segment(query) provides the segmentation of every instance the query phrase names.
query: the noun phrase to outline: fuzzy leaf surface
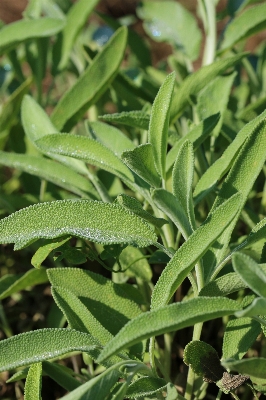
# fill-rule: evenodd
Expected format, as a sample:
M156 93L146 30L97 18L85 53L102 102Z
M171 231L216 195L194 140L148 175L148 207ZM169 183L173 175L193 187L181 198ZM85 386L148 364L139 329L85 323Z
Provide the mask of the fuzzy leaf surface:
M266 298L266 274L258 264L251 258L243 253L238 252L233 254L232 259L233 266L235 271L239 274L241 278L251 290L259 296Z
M174 163L182 145L183 145L186 140L188 140L193 143L194 150L208 137L211 132L215 127L219 121L220 117L220 114L216 114L207 118L191 129L185 136L178 140L170 150L167 155L166 160L166 169L167 173L170 170Z
M24 400L41 400L42 377L42 363L36 363L31 366L28 372L25 384L24 391Z
M47 328L20 334L7 339L2 340L0 343L1 358L0 363L0 372L5 371L26 365L58 357L69 352L78 351L91 353L98 345L95 339L91 335L70 329L60 328Z
M20 249L28 245L33 241L42 238L50 239L67 235L73 235L82 238L105 244L118 243L126 243L142 247L148 246L156 241L156 236L148 224L138 217L119 205L87 200L62 200L37 204L18 211L5 218L0 221L0 243L15 243L15 249Z
M52 121L59 130L65 127L69 129L73 127L78 119L87 111L89 107L97 101L105 91L117 73L121 62L123 58L127 40L127 31L126 27L122 27L113 35L104 47L101 52L98 53L89 66L80 77L77 81L62 97L53 111L51 117Z
M149 126L150 116L144 112L140 110L132 111L124 111L120 113L107 114L97 117L100 119L107 122L116 123L129 126L134 128L145 129L143 130L148 130Z
M137 317L128 323L121 330L104 348L98 360L100 363L112 355L123 349L150 337L159 335L164 333L171 332L193 325L196 323L205 321L223 316L232 314L239 309L239 303L230 299L229 298L196 298L180 303L175 303L143 314Z
M88 122L88 126L92 139L95 139L111 150L116 156L120 157L124 150L133 150L135 147L134 143L120 130L112 126L102 122L96 121ZM112 116L113 114L109 115Z
M159 187L161 183L161 179L156 169L155 164L154 154L153 147L150 143L140 145L132 150L122 152L122 159L127 166L139 176L153 187Z
M175 80L175 73L171 73L165 80L158 93L155 99L152 107L149 128L148 137L149 143L151 143L153 147L153 151L156 170L160 175L163 179L165 176L165 167L166 159L167 145L169 122L170 109L173 92L174 88Z
M262 315L262 316L266 314L266 299L264 298L258 297L260 298L256 298L249 306L244 309L240 311L235 313L235 316L239 318L244 317L250 317L255 316ZM263 325L266 325L266 320L264 324L263 322Z
M130 384L126 393L126 397L131 398L150 396L156 394L156 392L160 392L161 391L166 387L167 383L164 379L152 377L141 377Z
M68 369L64 366L56 363L45 361L43 361L42 364L43 370L45 374L46 374L61 386L67 390L70 391L75 389L81 385L81 382L74 378L71 374L73 371L69 369Z
M101 168L113 173L122 179L128 179L132 181L134 179L131 172L114 153L102 144L91 138L77 135L73 135L61 133L62 134L51 134L43 137L37 141L37 146L46 152L73 157Z
M201 178L197 184L193 194L195 199L200 196L207 190L212 187L215 183L219 181L229 169L234 161L240 149L247 138L253 130L258 124L261 121L266 117L266 111L265 111L243 127L239 132L236 137L233 141L226 149L223 154L215 163L210 166Z
M158 308L168 303L176 290L195 265L198 259L200 259L210 246L221 234L231 221L238 209L241 195L235 194L220 207L210 214L206 220L188 239L178 250L165 268L155 286L152 297L152 309Z

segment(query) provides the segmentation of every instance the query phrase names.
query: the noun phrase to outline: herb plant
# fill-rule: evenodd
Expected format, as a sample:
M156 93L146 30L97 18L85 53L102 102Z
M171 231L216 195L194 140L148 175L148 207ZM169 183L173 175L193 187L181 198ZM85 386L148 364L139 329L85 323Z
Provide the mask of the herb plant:
M33 400L45 395L46 375L61 388L59 397L65 400L180 399L242 398L259 397L266 389L266 245L266 187L265 183L266 135L266 46L261 42L252 55L244 51L246 39L265 28L266 4L247 0L228 2L227 7L216 16L216 0L198 0L198 7L204 28L204 40L194 16L178 2L145 0L138 5L137 12L150 39L166 42L172 46L172 54L156 68L152 66L148 44L136 32L125 26L125 22L100 13L87 26L86 22L98 1L31 0L24 13L24 19L3 27L0 32L0 44L3 104L0 118L1 134L0 162L2 169L0 240L3 249L0 285L1 312L0 371L13 371L8 383L17 382L17 391L24 391L24 400ZM17 308L29 291L29 286L36 301L40 288L51 288L52 298L44 312L44 321L41 327L29 324L20 329L9 316L11 299ZM216 38L216 19L231 18L220 37ZM205 40L201 67L194 70L192 63L199 59L201 43ZM112 34L107 42L103 30L107 28ZM177 351L184 356L184 363L178 359ZM17 253L10 250L12 242Z

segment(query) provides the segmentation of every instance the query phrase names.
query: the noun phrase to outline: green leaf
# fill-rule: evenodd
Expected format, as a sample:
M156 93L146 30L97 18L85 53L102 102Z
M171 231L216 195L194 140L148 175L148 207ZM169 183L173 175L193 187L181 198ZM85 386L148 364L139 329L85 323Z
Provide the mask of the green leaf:
M176 198L181 205L186 214L189 221L192 229L195 227L195 223L194 208L192 196L192 189L194 170L194 159L193 146L190 141L185 141L180 150L178 154L173 168L172 177L172 181L173 193Z
M200 120L204 119L210 116L219 112L221 116L219 122L215 128L214 132L217 137L222 125L224 113L226 109L230 94L232 85L237 73L233 72L232 74L225 76L217 77L206 86L200 93L197 100L197 112L199 116Z
M235 313L235 316L239 318L244 317L249 317L261 315L265 315L266 305L266 299L264 298L256 298L249 306L244 309L240 311ZM266 324L266 320L264 324L265 326Z
M213 242L218 238L232 220L238 209L241 197L239 194L235 194L220 207L210 214L206 220L188 239L178 250L165 268L155 286L152 297L152 309L158 308L168 303L173 294L195 265L196 263L208 249Z
M70 328L83 332L88 333L95 337L101 344L105 344L112 339L113 335L99 323L99 321L91 314L90 310L86 308L76 295L69 290L63 287L57 286L52 286L52 294L55 301L58 306L64 314L69 324Z
M148 137L149 143L151 143L153 147L153 152L154 156L155 166L158 172L162 178L165 178L165 167L166 159L167 145L169 122L170 107L174 88L175 80L175 73L171 73L165 80L158 93L155 99L152 107L149 128Z
M0 48L0 55L10 50L15 47L19 44L27 40L35 38L48 37L56 34L64 28L65 24L64 20L60 19L45 17L45 18L25 20L21 20L7 25L2 28L0 32L1 39Z
M40 268L42 263L48 256L52 251L59 247L63 244L69 241L70 237L67 237L67 238L56 240L55 239L50 241L44 245L40 246L33 256L31 260L31 264L36 268Z
M12 125L17 117L18 113L20 109L22 99L25 94L29 91L30 87L32 84L32 80L33 79L29 78L21 84L8 98L6 102L3 104L0 117L0 131L4 131L5 129L9 129Z
M96 341L91 335L73 330L69 329L61 328L45 328L47 329L42 329L20 334L1 341L0 346L1 357L0 362L0 372L4 371L50 359L58 357L69 352L76 351L92 353L93 351L98 345Z
M93 199L98 199L99 197L96 191L89 180L80 175L71 169L55 161L46 159L42 157L33 156L25 154L11 153L0 151L0 164L3 165L21 170L28 173L39 177L55 184L71 192L83 197L89 197Z
M130 171L114 153L105 146L93 139L83 136L67 134L62 133L60 134L50 134L43 137L36 142L38 147L47 153L54 153L71 157L73 157L86 162L113 173L122 179L128 179L133 181L134 179Z
M8 275L3 276L0 280L0 300L1 300L29 287L44 283L48 281L47 273L45 268L41 268L37 270L36 269L32 269L28 271L24 274Z
M221 379L225 370L220 364L220 360L216 351L211 345L202 341L198 340L193 340L186 345L183 358L186 365L190 366L193 371L198 375L202 376L203 375L205 379L215 382Z
M266 379L265 375L266 367L266 359L264 358L252 357L254 358L247 358L240 360L233 360L231 359L227 360L223 360L222 363L223 364L225 368L229 368L231 370L239 372L239 373L249 375L251 380L256 383L259 384L266 384Z
M46 203L40 203L26 208L16 212L5 218L0 221L0 243L15 243L15 249L20 249L28 245L33 241L42 238L50 239L67 235L72 235L93 241L99 243L109 244L114 243L127 243L134 246L145 247L156 242L156 236L148 224L138 217L119 205L87 200L63 200Z
M193 61L198 58L199 54L201 39L201 33L197 25L196 19L194 17L182 4L171 1L164 1L163 8L161 1L142 1L137 9L138 15L140 18L144 19L144 27L146 31L151 37L154 40L161 42L169 42L182 51Z
M168 172L171 168L174 163L182 145L183 145L185 141L189 140L193 145L195 150L208 136L216 126L220 118L220 114L216 114L207 118L194 127L184 136L176 142L168 153L166 159L166 171Z
M239 360L246 354L249 349L253 344L257 338L261 331L260 323L256 321L249 318L241 318L237 319L232 319L227 323L226 328L224 333L223 344L223 352L222 359L233 358Z
M209 167L205 173L201 178L197 184L194 193L194 198L196 199L201 196L207 190L212 187L222 178L232 165L238 154L241 147L247 138L255 128L261 120L262 121L266 116L266 110L263 113L242 128L233 141L226 149L221 157L213 164Z
M131 398L141 397L154 395L158 392L160 392L166 387L167 383L164 379L152 377L145 377L147 376L139 378L132 383L130 384L126 393L126 397Z
M124 27L118 29L101 51L97 55L89 66L84 72L73 86L62 97L53 111L51 117L52 121L59 130L63 128L68 130L74 126L77 121L88 109L91 105L96 103L97 101L106 90L117 73L121 62L123 58L127 39L127 29Z
M73 4L68 13L66 17L66 23L62 33L63 34L62 51L62 56L59 65L59 69L65 68L69 57L70 52L77 37L80 31L85 24L87 20L89 15L93 10L97 4L99 0L80 0Z
M100 324L113 335L117 333L120 328L127 322L141 313L139 306L132 298L132 286L128 284L120 284L114 283L110 280L102 276L89 271L85 271L78 268L57 268L55 269L49 269L48 274L51 284L55 287L61 287L66 289L79 298ZM138 291L134 287L133 290ZM88 314L87 319L90 318Z
M74 378L71 374L74 374L73 370L69 369L62 365L56 363L45 361L44 360L42 364L43 368L43 372L60 385L60 386L69 391L73 390L80 386L81 386L81 382Z
M162 218L157 218L152 215L143 209L142 205L138 200L133 197L123 194L119 194L114 202L119 204L126 209L134 213L149 223L159 228L168 223L168 221Z
M24 389L24 400L41 400L42 377L42 364L41 362L32 365L29 370L27 376Z
M146 130L148 130L149 126L150 116L143 111L141 110L138 110L134 111L126 111L119 113L107 114L99 116L98 118L108 122L121 124L129 126L135 128Z
M266 297L266 274L256 262L251 258L243 253L237 252L232 255L232 261L234 270L239 274L241 278L250 289L259 296Z
M27 94L23 99L21 112L22 124L26 134L31 143L41 151L37 144L37 140L46 135L51 134L58 133L58 131L52 123L50 119L46 113L34 99ZM49 156L69 166L73 169L82 174L87 174L88 171L85 165L82 161L69 157L62 156L55 154L44 153Z
M210 272L216 263L221 262L227 250L227 247L230 240L231 234L234 228L240 213L248 197L248 195L263 166L265 162L266 156L264 149L266 146L266 120L262 120L253 130L245 142L235 160L233 165L228 174L220 190L212 208L213 210L231 196L238 191L240 191L242 195L241 199L239 202L239 208L227 229L223 233L219 239L219 243L214 243L213 248L204 261L204 264L209 266Z
M125 273L128 276L141 279L145 281L150 282L152 278L152 271L150 266L147 260L140 250L131 246L127 246L121 253L119 257L119 261L123 270L126 270Z
M198 94L207 84L217 76L220 75L228 69L235 66L238 63L248 54L243 52L242 54L238 54L229 58L216 61L209 65L203 67L198 70L192 74L188 76L180 86L178 90L173 97L171 108L170 121L173 122L178 118L185 108L189 103L190 96L194 96Z
M232 272L225 275L216 279L216 280L210 282L202 288L200 292L199 291L199 296L226 296L231 293L236 292L247 287L247 286L240 277L237 273Z
M117 365L108 369L99 375L91 379L87 382L79 387L68 394L61 398L61 400L93 400L97 399L105 400L110 391L117 381L121 374L118 368L113 368Z
M185 211L182 206L177 200L175 196L171 193L164 189L156 189L152 191L152 198L156 206L168 216L168 217L176 226L181 232L184 238L186 239L191 235L192 231L190 224Z
M127 323L115 337L106 345L97 361L101 362L126 347L128 347L145 339L165 333L179 330L197 323L220 317L224 315L229 315L239 309L239 303L227 298L203 298L199 297L180 303L176 303L162 307L154 311L146 312Z
M251 244L256 243L256 242L266 238L266 218L264 218L257 224L254 227L246 239L240 246L241 249L251 245Z
M265 16L266 12L266 4L260 4L253 7L247 9L242 13L233 19L229 24L226 29L224 34L224 38L222 43L221 50L227 49L235 45L236 43L249 37L266 28L266 20Z
M113 126L97 121L88 122L88 126L92 139L95 139L111 150L116 156L120 157L124 150L132 150L136 147L131 140L121 131Z
M153 187L160 187L161 183L161 179L155 167L154 151L152 145L148 143L149 144L144 144L140 145L133 150L127 151L122 152L122 159L125 164L134 172Z

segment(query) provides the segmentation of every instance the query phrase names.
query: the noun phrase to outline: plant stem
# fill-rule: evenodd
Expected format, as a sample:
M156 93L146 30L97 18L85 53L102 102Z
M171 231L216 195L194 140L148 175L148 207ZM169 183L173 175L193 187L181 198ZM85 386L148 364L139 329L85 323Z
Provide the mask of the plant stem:
M206 37L204 52L203 59L203 65L209 65L214 61L216 48L216 19L215 0L201 0L200 3L201 3L202 11L205 15L203 15L203 20Z
M190 366L189 369L187 379L187 383L186 387L185 396L186 400L191 400L192 398L194 381L195 375ZM198 340L200 339L203 323L196 323L194 327L192 341L194 340Z

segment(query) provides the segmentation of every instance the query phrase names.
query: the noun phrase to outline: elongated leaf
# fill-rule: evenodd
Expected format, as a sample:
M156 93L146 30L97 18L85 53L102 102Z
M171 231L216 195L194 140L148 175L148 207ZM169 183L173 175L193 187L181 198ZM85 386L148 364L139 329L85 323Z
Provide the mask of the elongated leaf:
M42 363L36 363L31 366L28 372L25 384L24 393L24 400L41 400L42 377Z
M65 22L63 19L59 19L46 17L44 18L36 19L22 20L9 24L3 27L0 32L1 39L0 46L0 55L7 51L10 51L14 47L23 42L27 40L35 38L48 37L56 34L64 28Z
M251 244L255 243L260 240L266 238L266 218L265 218L262 220L257 224L254 227L246 239L241 245L241 249L251 245Z
M241 191L242 196L239 204L239 208L231 223L223 233L219 239L219 243L214 244L213 249L204 260L204 264L209 266L210 270L218 263L222 260L227 250L227 247L230 240L231 234L234 228L240 213L247 199L249 193L263 166L266 158L266 154L264 150L266 146L266 120L262 120L249 136L239 153L219 192L212 209L220 205L234 193L237 191Z
M81 382L74 378L71 374L73 374L73 370L69 369L68 369L64 366L56 363L45 361L43 361L42 364L44 373L46 373L49 377L55 381L62 387L69 391L73 390L80 386Z
M79 387L68 394L61 398L61 400L94 400L97 398L104 400L121 375L121 373L117 367L117 369L113 368L110 368L105 371Z
M47 135L37 141L37 146L46 152L74 157L78 159L99 167L113 173L123 179L128 179L132 181L134 180L131 172L113 152L103 145L95 140L84 136L65 134L53 134Z
M40 268L42 263L48 256L52 251L66 243L68 240L69 242L70 237L66 237L68 238L61 238L58 240L53 239L53 240L47 242L44 245L40 246L33 256L31 260L31 264L36 268Z
M248 256L239 252L233 254L232 259L234 270L239 274L241 278L246 284L249 288L253 290L253 292L262 297L266 297L266 274L254 260Z
M108 244L115 243L126 243L142 247L148 246L156 241L156 236L150 227L138 217L116 204L109 204L95 201L83 200L64 200L47 203L40 203L21 210L5 218L0 221L0 243L15 243L15 249L21 249L37 239L42 238L48 238L50 239L67 235L72 235L91 240L100 243Z
M98 121L93 122L88 122L90 132L92 138L97 140L105 146L109 148L116 156L120 157L124 150L132 150L136 147L131 140L120 130L112 126Z
M34 99L28 95L25 95L22 104L21 114L22 120L22 124L26 134L31 143L41 151L41 150L37 145L37 140L46 135L51 134L58 133L57 129L52 123L50 119L46 113ZM62 156L55 154L44 153L51 157L69 166L78 172L82 174L87 174L87 169L85 165L82 161L69 157Z
M188 132L184 137L177 141L168 153L166 159L166 171L168 172L174 163L182 145L183 145L186 140L192 142L195 150L208 136L217 124L220 118L220 114L216 114L207 118L202 121Z
M222 363L225 367L225 368L229 368L230 370L239 372L239 373L248 375L252 381L258 384L266 385L266 379L265 375L266 367L266 359L264 358L260 358L255 357L251 358L247 358L240 360L233 360L231 359L227 360L223 360Z
M65 127L71 128L82 115L87 111L90 106L96 102L105 91L117 73L124 54L127 38L127 31L125 27L121 27L116 32L107 43L101 52L97 54L97 55L72 88L70 88L60 100L51 115L52 121L59 130Z
M235 194L220 207L210 214L204 223L204 224L199 227L178 250L167 265L160 277L154 289L152 297L152 309L158 308L168 303L176 290L195 265L195 264L208 249L211 244L216 240L228 225L238 210L241 197L239 194Z
M98 0L79 0L71 7L66 17L66 23L62 33L63 33L62 53L61 60L59 65L59 69L63 69L66 65L69 57L70 52L77 36L80 31L85 24L88 17L90 13L91 13L98 2Z
M179 203L174 195L164 189L155 189L152 193L152 198L156 206L168 216L170 220L174 223L181 232L184 238L186 239L191 235L192 231L190 224L185 211L180 203Z
M144 27L146 31L151 37L153 40L169 42L182 51L192 60L196 60L199 54L201 38L201 33L197 25L197 23L194 17L182 4L171 1L164 1L163 8L161 1L142 1L137 9L138 14L140 18L144 19Z
M257 338L261 331L260 323L256 321L249 318L241 318L237 319L233 319L228 322L224 333L223 344L223 353L222 358L225 359L229 358L240 359L246 354L249 349L253 344Z
M231 47L241 40L245 39L252 35L266 28L266 17L265 19L266 11L266 4L260 4L253 7L247 9L242 13L233 19L227 27L225 31L224 38L221 49L223 50Z
M172 122L176 120L180 115L183 111L185 107L189 104L189 97L192 95L196 95L212 80L217 76L221 74L228 69L240 62L242 58L246 56L246 52L229 58L227 59L219 60L209 65L203 67L191 75L187 77L179 88L179 89L173 97L171 109L171 114L170 121Z
M256 298L249 306L244 309L240 311L235 313L236 316L240 318L243 317L250 317L260 315L265 315L266 313L266 299L264 298ZM264 324L265 326L266 324L266 320Z
M180 150L177 157L173 168L172 179L173 194L181 205L186 214L192 228L193 229L195 225L195 221L193 201L192 196L192 189L194 170L194 159L193 146L191 142L185 141Z
M58 306L65 315L70 327L77 330L82 332L89 333L97 339L98 339L101 344L105 344L112 339L113 335L99 323L99 322L84 305L79 299L79 298L70 291L63 287L57 286L52 286L52 294Z
M47 329L36 330L31 332L23 333L1 341L0 346L1 357L0 362L0 372L50 359L58 357L69 352L76 351L87 352L90 354L94 354L95 349L98 345L98 343L91 335L73 330L69 329L45 328Z
M224 113L226 109L230 94L232 85L237 73L235 72L231 74L224 77L217 77L206 86L200 93L197 100L197 110L200 120L208 117L213 114L220 113L221 117L214 131L215 136L218 136L220 130L222 125Z
M14 123L14 119L16 118L20 108L21 102L23 97L29 90L32 83L32 80L33 79L29 78L21 84L8 98L4 105L3 105L0 117L0 131L2 131L9 128Z
M134 213L151 224L159 228L168 223L168 221L162 218L157 218L152 215L143 209L142 204L137 200L133 197L123 194L121 194L116 197L115 203L117 203Z
M75 268L64 269L58 268L48 270L49 279L54 287L61 287L69 291L79 298L101 325L112 334L116 334L121 327L127 322L141 313L141 311L137 303L133 299L132 291L130 289L132 286L128 284L120 284L114 283L101 275ZM103 340L102 335L100 340Z
M152 186L159 187L161 183L161 179L155 167L155 163L153 147L150 143L144 144L137 147L133 150L129 151L124 151L122 154L122 159L125 164L133 171L144 180Z
M167 147L168 130L169 126L169 120L170 108L175 81L175 73L171 73L166 79L160 89L155 99L152 107L149 127L148 138L153 147L155 165L158 172L163 179L165 176L165 167Z
M62 165L57 162L43 158L24 154L10 153L0 151L0 164L18 169L51 182L78 195L85 197L90 197L93 199L100 199L96 191L88 179L85 178L66 166Z
M122 349L130 346L143 340L163 333L175 331L194 324L234 313L239 307L239 303L227 298L195 298L190 300L165 306L153 311L144 313L128 323L105 347L97 361L101 362Z
M128 276L141 279L148 282L152 279L152 271L150 266L147 260L143 255L139 249L129 246L127 246L121 253L119 257L119 261L122 268Z
M148 130L149 126L150 116L143 111L135 110L137 111L125 111L120 113L106 114L98 117L98 118L108 122L121 124L130 126L136 128L147 130Z
M199 296L226 296L231 293L236 292L247 287L247 286L240 277L237 273L232 272L225 275L216 279L216 280L210 282L202 288L200 292L199 291Z
M242 128L233 141L226 149L223 154L214 164L209 167L205 173L201 178L197 184L194 193L194 198L196 199L220 180L224 175L228 171L236 157L241 147L247 138L253 130L258 124L261 121L266 117L266 109L263 113Z
M33 286L44 283L48 281L47 273L45 268L41 268L38 270L32 269L28 271L24 274L11 275L7 275L0 279L0 300L1 300L11 295L27 288Z
M141 377L129 385L128 389L126 393L126 397L131 398L141 397L153 395L158 392L160 392L166 387L167 383L164 379L152 377Z

